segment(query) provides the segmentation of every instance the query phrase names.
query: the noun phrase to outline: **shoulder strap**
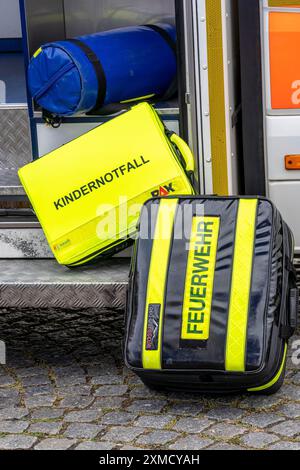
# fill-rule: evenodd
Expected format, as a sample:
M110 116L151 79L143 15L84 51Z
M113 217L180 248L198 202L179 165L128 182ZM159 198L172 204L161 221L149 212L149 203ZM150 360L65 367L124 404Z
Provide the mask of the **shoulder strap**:
M146 24L148 25L143 25L143 26L153 30L154 31L161 35L162 37L167 43L170 47L176 56L177 56L176 44L166 30L159 26L154 24Z
M90 112L91 114L104 115L109 115L118 113L130 109L136 102L132 101L128 103L112 103L106 106L99 110L95 108L95 110ZM159 26L154 24L142 25L160 34L169 46L177 59L177 53L176 44L166 30ZM177 91L178 87L177 82L177 77L175 77L167 90L163 95L157 96L148 100L149 102L154 104L161 101L166 101L173 97Z
M149 24L145 25L142 25L158 33L166 42L169 45L175 56L177 59L177 52L176 43L168 33L166 30L159 26L155 24ZM177 91L178 87L177 81L177 77L176 76L165 93L161 96L156 98L155 101L166 101L173 97Z
M290 274L291 277L295 284L297 284L297 272L295 267L291 260L287 255L285 258L285 262L286 268Z
M290 256L287 253L286 245L284 243L283 264L284 262L283 271L282 286L283 290L282 295L282 302L280 318L281 318L280 331L280 337L285 340L289 340L296 331L298 318L299 306L299 290L297 286L297 273ZM283 235L288 238L288 228L286 224L283 224Z
M88 59L91 63L95 71L97 77L98 83L98 90L97 99L94 108L89 112L92 113L96 110L100 109L103 105L106 97L107 85L105 73L101 63L99 59L92 49L86 44L82 41L78 39L68 39L68 41L76 45L84 52Z

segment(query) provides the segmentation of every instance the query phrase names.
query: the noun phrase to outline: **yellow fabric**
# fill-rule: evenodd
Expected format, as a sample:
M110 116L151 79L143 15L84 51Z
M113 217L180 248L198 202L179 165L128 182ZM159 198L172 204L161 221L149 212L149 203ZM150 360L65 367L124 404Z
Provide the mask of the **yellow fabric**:
M185 155L186 163L186 170L194 172L195 164L194 156L192 152L187 143L180 138L177 134L173 133L170 138L171 142L175 144L183 156L184 155Z
M122 105L124 102L124 104L133 102L138 101L146 100L151 98L155 96L155 94L152 94L148 95L140 97L130 99L121 101Z
M274 378L268 383L267 384L256 388L248 389L249 392L257 392L266 390L270 388L277 383L281 376L283 372L285 366L287 354L288 346L286 342L285 346L284 355L282 363L280 368L278 372Z
M174 222L178 201L177 199L162 199L160 205L157 218L153 243L148 281L144 326L142 360L144 369L158 370L161 369L161 351L164 309L164 301L170 250L173 238L173 232ZM147 350L147 336L149 312L149 308L152 304L160 307L160 312L159 320L158 345L157 350Z
M185 285L185 290L182 317L182 325L181 338L185 340L205 340L209 339L210 323L215 268L220 222L218 217L203 217L194 217L192 227Z
M42 52L42 48L39 48L33 55L34 59L35 58Z
M153 195L182 194L193 194L193 189L179 162L173 147L165 135L164 128L153 107L146 103L140 103L127 112L98 127L19 170L19 177L38 217L55 256L61 264L80 263L82 259L116 242L120 237L135 232L141 205Z
M248 315L249 307L251 283L254 249L255 234L257 207L258 201L249 199L241 199L239 203L235 241L234 256L231 289L227 333L226 356L226 370L233 372L241 372L245 371L245 363Z

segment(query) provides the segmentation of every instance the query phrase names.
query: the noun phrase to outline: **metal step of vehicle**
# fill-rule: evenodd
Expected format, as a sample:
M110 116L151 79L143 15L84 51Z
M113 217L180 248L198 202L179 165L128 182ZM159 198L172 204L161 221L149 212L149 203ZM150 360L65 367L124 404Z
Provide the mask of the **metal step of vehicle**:
M73 270L60 266L53 257L41 227L32 210L28 209L0 209L0 308L64 308L69 309L92 308L109 308L122 309L125 305L126 292L131 253L130 248L111 260L106 260L96 266Z
M5 104L0 104L0 127L1 131L0 136L0 196L9 196L24 195L25 193L21 185L17 172L19 168L32 161L30 129L27 105Z
M72 270L61 266L54 260L0 260L0 308L62 308L69 309L92 308L108 308L121 309L125 307L130 259L118 259L106 260L96 266Z
M21 258L24 259L32 259L39 258L43 259L47 258L52 259L53 255L49 247L41 227L32 210L28 209L4 210L0 210L0 258L13 259Z
M46 239L40 224L31 209L0 209L0 259L53 259L54 257ZM116 257L131 258L131 247L114 256Z
M34 260L24 259L0 259L0 308L64 308L69 309L92 308L107 308L124 309L126 302L126 295L130 262L130 258L114 258L109 260L104 260L95 266L71 270L58 264L55 260L45 259ZM299 276L300 285L300 254L295 258L295 263Z

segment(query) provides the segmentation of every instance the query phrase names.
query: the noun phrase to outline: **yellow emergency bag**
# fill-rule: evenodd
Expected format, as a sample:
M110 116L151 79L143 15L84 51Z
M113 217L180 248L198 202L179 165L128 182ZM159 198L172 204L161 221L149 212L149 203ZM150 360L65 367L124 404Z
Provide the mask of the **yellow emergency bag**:
M193 194L194 157L186 143L177 135L167 130L152 106L147 103L140 103L129 110L19 170L19 176L58 263L72 267L87 264L101 257L115 254L130 245L137 232L137 224L142 204L151 197L182 194Z

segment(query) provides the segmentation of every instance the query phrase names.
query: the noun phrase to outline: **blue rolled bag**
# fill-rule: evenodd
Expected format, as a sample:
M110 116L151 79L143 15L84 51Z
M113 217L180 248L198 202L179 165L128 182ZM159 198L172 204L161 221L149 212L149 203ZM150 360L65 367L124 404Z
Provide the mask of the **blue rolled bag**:
M55 116L73 116L79 114L96 114L109 105L141 99L165 99L176 93L177 87L176 32L175 27L169 24L160 23L155 25L147 25L123 28L67 40L54 42L43 45L34 55L29 65L28 74L29 89L35 102L43 109Z

